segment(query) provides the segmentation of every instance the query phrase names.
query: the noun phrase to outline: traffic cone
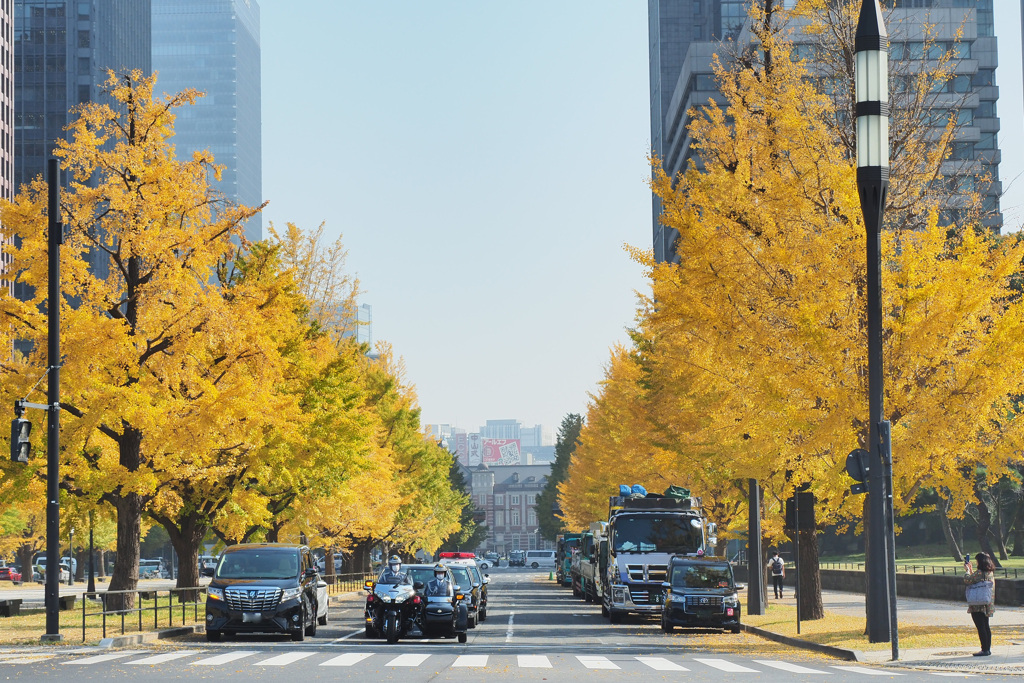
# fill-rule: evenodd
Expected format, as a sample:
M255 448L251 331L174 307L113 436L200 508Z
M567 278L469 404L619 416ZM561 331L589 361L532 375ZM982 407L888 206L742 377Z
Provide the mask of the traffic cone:
M549 571L549 580L554 580L554 576L553 572Z

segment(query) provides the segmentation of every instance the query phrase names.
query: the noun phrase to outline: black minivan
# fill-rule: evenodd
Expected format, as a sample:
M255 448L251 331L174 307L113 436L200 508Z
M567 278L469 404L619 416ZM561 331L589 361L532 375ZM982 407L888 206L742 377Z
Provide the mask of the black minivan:
M317 593L318 573L316 561L307 546L266 543L262 544L243 544L227 547L219 559L213 578L207 589L206 614L206 634L209 641L218 641L222 634L253 633L288 633L293 641L303 641L305 636L315 636L317 623Z
M662 613L661 626L663 631L671 632L675 626L690 627L707 627L725 629L738 634L741 629L741 609L731 565L726 559L703 558L688 556L673 556L669 563L667 580L663 585L665 589L665 600Z

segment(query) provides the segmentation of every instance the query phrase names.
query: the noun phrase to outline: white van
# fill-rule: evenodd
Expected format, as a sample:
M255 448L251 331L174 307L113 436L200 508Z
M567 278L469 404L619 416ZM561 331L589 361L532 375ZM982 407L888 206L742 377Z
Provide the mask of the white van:
M556 564L556 554L554 550L531 550L526 553L525 565L535 569L540 568L555 568Z

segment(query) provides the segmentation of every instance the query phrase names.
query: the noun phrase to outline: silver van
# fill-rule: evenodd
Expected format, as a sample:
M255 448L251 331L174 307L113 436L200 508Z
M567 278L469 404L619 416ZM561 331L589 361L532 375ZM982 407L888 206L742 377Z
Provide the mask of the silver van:
M531 550L526 553L525 565L534 569L541 568L549 568L554 569L556 565L556 554L554 550Z

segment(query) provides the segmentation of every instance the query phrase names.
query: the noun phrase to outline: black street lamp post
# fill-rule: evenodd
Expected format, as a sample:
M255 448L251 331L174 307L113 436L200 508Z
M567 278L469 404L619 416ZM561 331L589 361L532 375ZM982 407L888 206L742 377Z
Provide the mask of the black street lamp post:
M868 632L870 642L893 642L893 659L899 658L896 634L894 577L889 556L894 552L891 546L891 456L888 439L888 423L884 421L884 397L882 341L881 262L880 236L889 182L889 145L888 38L878 0L863 0L855 38L855 70L857 141L857 179L866 231L867 274L869 432L869 505Z
M94 511L90 510L89 515L89 550L88 577L87 592L90 596L94 596L96 591L95 586L95 566L94 561L95 557L94 542Z

